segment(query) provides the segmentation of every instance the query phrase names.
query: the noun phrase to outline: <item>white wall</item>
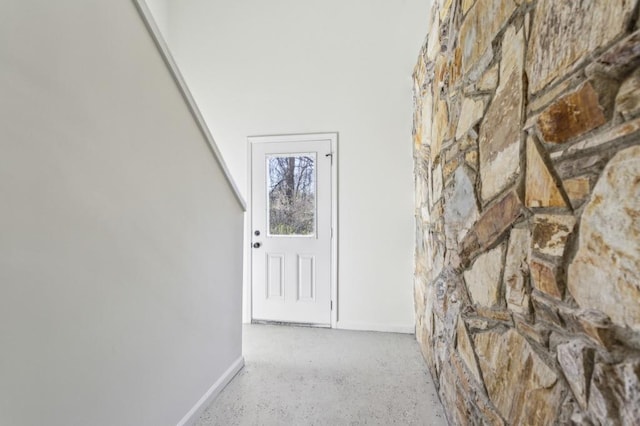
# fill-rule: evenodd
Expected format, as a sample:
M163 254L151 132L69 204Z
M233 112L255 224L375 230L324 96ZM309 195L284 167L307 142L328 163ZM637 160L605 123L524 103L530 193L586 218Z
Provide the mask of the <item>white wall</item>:
M152 13L155 22L161 32L164 39L167 40L169 39L169 18L170 14L169 5L169 0L146 0L145 2Z
M131 1L82 0L42 1L4 0L0 6L0 425L22 426L103 425L175 425L241 355L241 255L242 211L177 89Z
M412 107L411 76L419 48L427 31L429 0L237 0L233 1L191 0L172 0L170 6L169 32L172 51L210 127L239 186L247 191L247 136L256 135L339 131L339 226L339 327L412 331L413 325L412 270L414 245L411 134Z

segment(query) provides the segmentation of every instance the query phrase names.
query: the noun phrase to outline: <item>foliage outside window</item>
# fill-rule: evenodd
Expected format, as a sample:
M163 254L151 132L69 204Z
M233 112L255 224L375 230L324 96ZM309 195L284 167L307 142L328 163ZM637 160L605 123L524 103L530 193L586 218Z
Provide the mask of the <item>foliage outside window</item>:
M269 231L270 235L294 235L307 236L315 234L315 178L314 155L309 154L300 156L278 157L268 157L268 165Z

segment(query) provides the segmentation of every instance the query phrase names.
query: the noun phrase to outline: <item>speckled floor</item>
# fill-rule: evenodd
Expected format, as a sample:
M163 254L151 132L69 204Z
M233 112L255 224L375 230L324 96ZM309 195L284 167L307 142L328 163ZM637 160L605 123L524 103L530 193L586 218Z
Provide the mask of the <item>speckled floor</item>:
M410 335L263 325L246 325L244 329L243 346L246 365L204 413L196 424L197 426L214 425L291 425L295 426L316 425L448 425L431 378L427 370L414 337Z

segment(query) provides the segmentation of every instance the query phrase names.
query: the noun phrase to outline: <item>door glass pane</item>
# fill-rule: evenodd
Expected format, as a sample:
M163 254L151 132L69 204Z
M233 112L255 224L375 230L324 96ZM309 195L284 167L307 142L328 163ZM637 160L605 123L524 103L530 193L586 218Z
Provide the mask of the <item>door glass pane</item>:
M315 162L315 154L298 154L294 156L267 156L268 221L269 235L296 236L311 236L315 234L315 199L316 195Z

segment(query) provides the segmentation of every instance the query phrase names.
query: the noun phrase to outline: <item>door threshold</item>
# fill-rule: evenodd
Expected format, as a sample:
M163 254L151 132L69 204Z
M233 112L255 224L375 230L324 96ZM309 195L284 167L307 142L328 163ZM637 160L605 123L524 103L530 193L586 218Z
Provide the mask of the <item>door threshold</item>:
M280 321L260 320L252 319L251 324L269 325L286 326L298 327L317 328L331 328L330 324L322 324L304 323L288 322Z

